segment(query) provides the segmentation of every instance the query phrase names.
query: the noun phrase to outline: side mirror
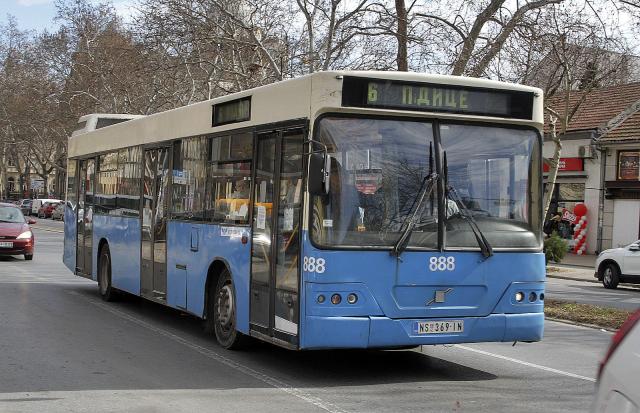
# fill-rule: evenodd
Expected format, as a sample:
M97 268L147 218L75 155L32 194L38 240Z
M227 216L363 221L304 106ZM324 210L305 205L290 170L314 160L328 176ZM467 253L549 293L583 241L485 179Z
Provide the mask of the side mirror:
M316 153L311 153L309 159L309 171L308 182L309 192L313 195L325 195L329 194L330 188L330 180L329 174L331 162L331 156L324 152L318 152Z
M31 218L27 218L27 223L30 225L35 224L38 222L35 219Z
M629 246L629 250L632 251L640 251L640 245L636 244L632 244Z

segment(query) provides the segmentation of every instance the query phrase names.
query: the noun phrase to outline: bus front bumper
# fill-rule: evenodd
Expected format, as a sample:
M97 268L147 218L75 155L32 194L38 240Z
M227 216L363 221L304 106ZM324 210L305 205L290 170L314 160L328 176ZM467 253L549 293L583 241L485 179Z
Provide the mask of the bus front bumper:
M492 314L485 317L455 317L447 320L461 320L465 323L463 333L416 334L416 323L428 321L446 321L442 319L392 319L385 317L333 317L307 316L301 344L301 349L360 348L394 348L411 346L479 342L505 342L520 341L533 342L542 340L544 325L544 313Z

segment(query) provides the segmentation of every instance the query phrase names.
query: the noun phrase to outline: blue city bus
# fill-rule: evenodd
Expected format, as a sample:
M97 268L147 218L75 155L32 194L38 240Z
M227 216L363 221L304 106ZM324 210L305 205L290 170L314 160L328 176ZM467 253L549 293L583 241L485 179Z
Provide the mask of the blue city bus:
M372 348L406 348L430 344L515 341L535 342L542 339L545 267L541 231L543 102L540 89L481 79L411 73L338 71L317 73L73 135L69 141L64 263L75 274L97 281L100 296L108 302L127 292L205 319L205 327L224 348L236 348L252 337L291 349Z

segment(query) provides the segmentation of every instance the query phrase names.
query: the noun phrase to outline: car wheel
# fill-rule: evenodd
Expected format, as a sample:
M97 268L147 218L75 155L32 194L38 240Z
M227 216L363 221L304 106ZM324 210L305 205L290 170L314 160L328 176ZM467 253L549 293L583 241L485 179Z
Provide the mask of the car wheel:
M98 263L98 283L100 295L104 301L115 301L117 294L111 283L111 264L110 251L108 245L104 245L101 251Z
M25 254L24 257L26 261L30 261L33 260L33 254Z
M608 289L614 289L618 287L619 281L619 273L618 269L616 265L611 263L607 263L603 268L602 273L602 278L603 286Z
M230 274L228 270L224 270L220 276L217 285L212 288L208 300L208 331L213 331L219 344L226 349L234 350L243 347L246 343L247 337L236 330L236 302L235 289Z

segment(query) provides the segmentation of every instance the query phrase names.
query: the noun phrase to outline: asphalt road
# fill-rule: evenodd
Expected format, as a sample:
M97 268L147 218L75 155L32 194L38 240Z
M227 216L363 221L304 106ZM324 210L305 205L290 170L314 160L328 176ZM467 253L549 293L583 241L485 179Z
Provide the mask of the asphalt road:
M243 353L222 350L211 338L202 332L200 320L134 297L115 303L105 303L100 300L95 283L71 275L61 263L62 234L36 229L37 247L34 261L28 263L21 258L0 259L0 412L65 412L69 411L152 412L314 412L501 412L524 411L564 412L588 410L592 400L597 366L610 341L611 333L547 321L544 341L537 343L498 343L427 347L410 351L347 351L293 352L258 343Z
M640 289L621 285L615 290L605 289L601 283L585 282L554 278L547 278L546 287L546 297L561 300L610 307L632 311L640 308Z

